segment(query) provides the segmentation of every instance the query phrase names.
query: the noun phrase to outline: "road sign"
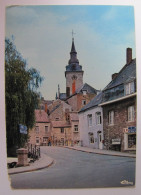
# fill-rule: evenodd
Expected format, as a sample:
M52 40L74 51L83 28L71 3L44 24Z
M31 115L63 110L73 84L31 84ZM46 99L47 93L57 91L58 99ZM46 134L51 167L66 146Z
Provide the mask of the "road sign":
M19 127L20 133L25 134L27 134L27 127L21 124L19 124Z

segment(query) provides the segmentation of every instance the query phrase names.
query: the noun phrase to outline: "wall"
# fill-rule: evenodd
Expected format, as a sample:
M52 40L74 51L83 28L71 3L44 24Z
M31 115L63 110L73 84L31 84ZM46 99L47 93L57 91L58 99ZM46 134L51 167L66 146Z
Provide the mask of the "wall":
M36 144L36 137L39 137L40 143L39 145L42 145L43 141L43 137L51 137L51 134L50 123L45 123L41 122L43 123L36 123L34 127L29 131L30 142L28 143L35 144ZM35 131L35 127L38 126L39 126L39 133L38 135ZM48 133L45 133L45 126L48 126Z
M73 75L77 76L77 78L75 82L75 88L76 90L83 85L83 72L67 72L66 75L66 87L70 87L70 95L72 95L72 86L73 80L72 79Z
M79 114L79 120L80 136L80 141L81 139L83 143L83 147L84 146L92 148L99 148L98 137L98 133L96 132L101 131L102 139L103 141L103 121L102 119L102 124L98 124L97 126L96 121L96 116L95 118L96 112L101 112L101 118L103 118L102 108L100 107L95 107L93 108L92 108L84 112L80 113ZM92 126L90 127L88 127L88 121L87 116L90 114L92 114ZM94 143L90 143L89 138L89 137L88 133L91 132L94 134ZM101 140L101 148L99 149L103 149L103 145Z
M134 98L131 98L117 102L113 104L109 104L105 106L103 106L103 127L104 135L105 145L107 149L112 148L112 139L120 138L121 140L121 151L124 151L124 128L126 128L130 126L136 126L136 111L135 113L135 121L133 122L128 122L128 114L127 110L129 106L134 105L135 105L135 110L136 110L136 106L135 104L136 100L135 96ZM108 113L110 110L114 110L114 125L109 125L108 122Z

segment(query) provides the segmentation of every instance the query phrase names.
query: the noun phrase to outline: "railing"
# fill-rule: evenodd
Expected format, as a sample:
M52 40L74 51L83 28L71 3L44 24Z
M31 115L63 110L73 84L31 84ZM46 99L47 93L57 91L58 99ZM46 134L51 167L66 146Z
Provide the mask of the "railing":
M36 160L38 160L41 156L40 150L40 146L35 145L31 144L28 144L28 158L31 158L33 162Z

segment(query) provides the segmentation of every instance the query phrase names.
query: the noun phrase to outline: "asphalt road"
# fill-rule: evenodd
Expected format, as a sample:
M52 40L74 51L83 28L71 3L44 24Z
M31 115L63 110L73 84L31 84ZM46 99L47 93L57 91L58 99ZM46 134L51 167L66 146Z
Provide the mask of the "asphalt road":
M15 189L58 189L79 188L90 188L113 187L121 187L134 186L135 182L135 159L126 157L119 157L104 155L93 154L79 151L72 150L67 148L55 147L41 147L41 152L51 157L55 160L55 163L51 166L45 169L37 171L12 175L10 175L11 181L11 186ZM125 180L124 184L120 183Z

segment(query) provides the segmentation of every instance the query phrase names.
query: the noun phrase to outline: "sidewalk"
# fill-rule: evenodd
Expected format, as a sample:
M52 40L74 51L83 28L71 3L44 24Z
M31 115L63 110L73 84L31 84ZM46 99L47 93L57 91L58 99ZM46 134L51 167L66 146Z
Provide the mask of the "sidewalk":
M30 165L29 166L21 167L14 168L8 169L8 173L9 175L14 174L20 173L33 171L38 170L49 167L49 166L53 164L54 160L46 155L42 153L41 155L41 159L40 157L38 161L37 159L34 163L30 163ZM7 162L17 162L17 158L9 158L8 157Z
M91 153L103 155L120 156L118 157L129 157L136 158L136 154L132 154L124 152L113 151L109 150L95 149L86 147L76 146L70 147L72 146L65 146L65 148L67 148L79 151Z

